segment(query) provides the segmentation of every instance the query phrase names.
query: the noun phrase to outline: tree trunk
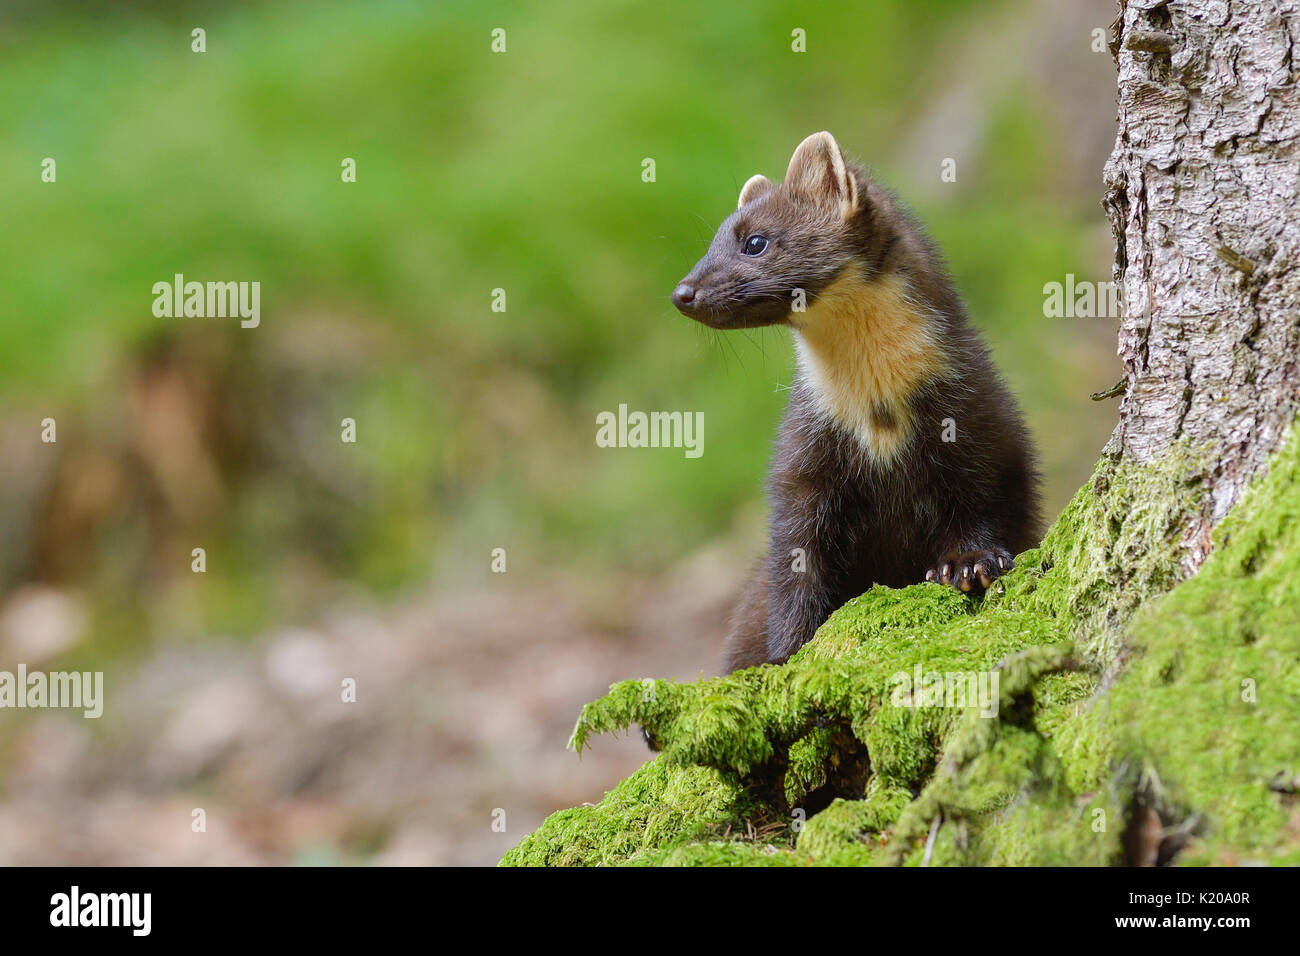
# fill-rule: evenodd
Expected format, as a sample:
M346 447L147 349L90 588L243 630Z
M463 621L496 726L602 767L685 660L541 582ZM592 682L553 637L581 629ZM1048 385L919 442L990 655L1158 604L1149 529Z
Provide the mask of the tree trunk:
M1107 209L1117 242L1115 271L1126 307L1118 341L1128 385L1108 451L1143 464L1181 440L1200 454L1206 491L1199 513L1187 514L1181 564L1191 574L1207 556L1211 531L1278 444L1300 398L1300 150L1300 98L1294 54L1300 34L1300 0L1121 0L1113 46L1118 66L1119 116L1117 140L1105 171Z

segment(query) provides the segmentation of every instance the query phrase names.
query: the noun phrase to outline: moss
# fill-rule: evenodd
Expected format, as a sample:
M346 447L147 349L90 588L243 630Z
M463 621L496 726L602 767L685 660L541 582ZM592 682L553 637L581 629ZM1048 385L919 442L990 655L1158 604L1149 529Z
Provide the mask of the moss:
M1191 837L1183 856L1190 862L1233 863L1251 860L1300 861L1300 751L1300 573L1300 428L1295 437L1271 459L1269 471L1215 531L1213 552L1198 574L1171 592L1165 600L1136 614L1131 623L1132 658L1106 700L1106 711L1116 750L1129 759L1140 798L1155 808L1170 835Z
M608 793L599 805L575 808L554 813L538 831L526 838L501 861L513 865L595 865L629 862L660 848L721 833L731 821L743 819L752 809L744 791L724 781L716 771L699 767L669 767L661 760L651 761Z
M1177 545L1187 515L1198 512L1203 464L1199 455L1179 444L1157 461L1141 467L1104 457L1088 483L1078 492L1047 533L1041 547L1018 558L1019 572L1008 577L1005 592L991 595L988 601L1059 621L1078 641L1080 651L1101 671L1115 665L1120 646L1121 625L1136 608L1173 587L1183 578Z
M1166 827L1161 852L1185 861L1296 860L1300 822L1297 797L1285 791L1300 773L1292 747L1300 719L1300 584L1289 568L1300 556L1300 437L1275 456L1271 469L1217 531L1213 553L1197 576L1181 583L1178 545L1186 515L1196 513L1200 464L1185 448L1143 468L1105 460L1046 535L982 601L934 585L872 589L839 609L791 661L691 684L626 681L583 709L570 743L580 752L591 735L643 724L664 749L661 755L608 794L600 805L559 812L506 856L506 864L800 865L817 864L1111 864L1131 857L1130 824L1153 811ZM1255 700L1242 699L1245 680L1254 681ZM990 692L985 700L963 699L962 691Z
M913 798L909 791L885 786L873 777L862 800L837 798L825 810L808 820L797 842L798 849L813 858L832 865L853 865L874 862L872 854L884 841L884 834Z

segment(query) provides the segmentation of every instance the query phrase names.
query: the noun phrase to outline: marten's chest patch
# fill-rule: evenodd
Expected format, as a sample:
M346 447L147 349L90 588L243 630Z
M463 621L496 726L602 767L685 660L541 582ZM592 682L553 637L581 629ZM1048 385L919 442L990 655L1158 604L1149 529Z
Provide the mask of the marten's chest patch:
M906 282L897 274L866 280L853 268L823 291L804 313L792 313L800 364L824 415L854 435L873 461L887 465L903 448L914 427L908 400L919 386L943 369L943 355L935 340L931 323L907 293Z

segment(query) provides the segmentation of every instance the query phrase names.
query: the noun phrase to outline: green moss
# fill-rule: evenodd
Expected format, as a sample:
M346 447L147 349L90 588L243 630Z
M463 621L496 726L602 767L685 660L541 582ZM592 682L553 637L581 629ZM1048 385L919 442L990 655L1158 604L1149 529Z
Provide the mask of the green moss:
M509 865L596 865L631 862L662 847L721 834L730 822L743 819L754 810L742 789L726 783L715 770L699 767L670 767L662 760L653 760L617 786L598 806L573 808L551 815L541 828L508 853L502 862Z
M1271 469L1217 531L1214 552L1196 577L1182 583L1177 542L1185 516L1198 510L1197 459L1183 448L1142 469L1105 460L1036 548L981 601L933 585L871 590L840 608L791 661L692 684L628 681L582 710L571 742L579 752L591 735L643 724L664 750L594 807L558 812L503 860L508 864L804 865L811 864L1111 864L1126 859L1125 830L1137 813L1157 812L1181 861L1295 860L1300 826L1296 797L1281 790L1300 773L1292 747L1300 722L1300 584L1289 568L1300 556L1300 444L1298 437L1274 457ZM943 695L977 688L991 693L983 701Z
M1184 854L1188 861L1234 863L1250 859L1297 862L1300 851L1300 751L1300 573L1300 431L1272 460L1268 474L1254 486L1215 532L1212 554L1198 573L1155 606L1141 610L1130 623L1133 656L1105 702L1116 751L1129 759L1142 799L1157 809L1168 832L1184 829L1193 837Z
M877 845L884 842L883 834L901 814L912 798L910 791L884 786L878 779L873 777L862 800L837 798L824 810L808 820L797 842L798 849L812 858L831 865L859 865L874 862L872 855Z
M1018 573L1008 576L1005 592L991 595L987 602L1007 606L1059 622L1078 642L1080 652L1100 671L1115 665L1120 647L1121 625L1137 607L1175 586L1183 575L1175 545L1187 515L1199 510L1202 463L1199 456L1180 444L1157 461L1142 467L1103 457L1090 481L1074 497L1045 536L1041 547L1018 558Z
M810 861L773 843L761 843L737 839L730 841L674 845L659 854L636 861L639 865L686 866L792 866L809 865Z

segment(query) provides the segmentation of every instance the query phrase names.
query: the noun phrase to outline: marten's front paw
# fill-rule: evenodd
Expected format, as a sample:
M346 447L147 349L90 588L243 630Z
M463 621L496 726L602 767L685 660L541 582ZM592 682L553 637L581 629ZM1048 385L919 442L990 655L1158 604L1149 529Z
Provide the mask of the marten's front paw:
M937 563L926 571L925 581L937 582L947 585L951 585L964 592L985 590L1003 573L1012 569L1013 565L1012 555L1003 548L963 552L950 552L942 557Z

